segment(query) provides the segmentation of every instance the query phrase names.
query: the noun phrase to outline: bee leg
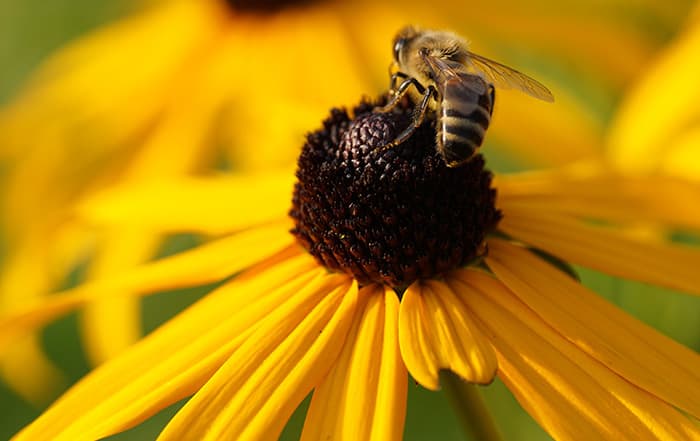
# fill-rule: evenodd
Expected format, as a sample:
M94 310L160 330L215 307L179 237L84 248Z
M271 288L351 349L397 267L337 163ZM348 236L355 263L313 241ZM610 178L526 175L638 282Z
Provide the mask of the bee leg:
M399 71L392 73L391 70L393 66L390 66L390 84L389 89L392 94L394 94L396 90L396 85L398 80L400 79L404 80L408 78L408 75L404 73Z
M408 91L408 89L411 85L415 86L419 93L423 94L425 93L425 89L415 78L406 76L405 80L400 84L398 88L394 93L392 98L385 106L376 108L373 110L384 113L391 111L400 101L403 97ZM394 81L392 78L392 82Z
M414 111L413 122L390 143L378 148L379 151L383 151L399 145L408 139L423 122L427 111L429 102L431 98L437 98L437 91L433 86L429 86L424 92L422 100L419 106Z

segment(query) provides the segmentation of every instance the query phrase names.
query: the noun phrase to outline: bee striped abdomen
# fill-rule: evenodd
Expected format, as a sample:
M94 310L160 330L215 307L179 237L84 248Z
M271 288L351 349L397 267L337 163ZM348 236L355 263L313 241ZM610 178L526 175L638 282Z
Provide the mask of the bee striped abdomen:
M437 136L437 142L438 150L448 166L453 167L459 166L472 158L483 141L487 129L489 125L493 101L490 87L479 77L465 74L459 78L446 81L442 93L443 97L440 106Z

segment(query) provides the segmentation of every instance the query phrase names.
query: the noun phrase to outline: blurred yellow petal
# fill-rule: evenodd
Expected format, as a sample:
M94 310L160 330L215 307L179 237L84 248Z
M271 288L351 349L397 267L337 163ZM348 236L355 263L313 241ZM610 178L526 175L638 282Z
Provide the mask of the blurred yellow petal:
M18 338L10 344L4 344L0 336L0 345L3 349L0 353L0 373L4 382L13 390L26 400L37 405L44 405L53 398L63 384L63 376L42 351L41 337L37 334L23 335L10 330ZM45 261L46 253L41 242L33 238L19 244L12 254L5 257L0 275L0 316L26 302L38 300L46 293L51 282L47 273L34 271L35 263Z
M668 152L659 159L661 163L660 167L663 172L679 176L692 181L696 181L700 180L700 127L694 127L680 133L672 145L668 145Z
M489 130L489 136L510 146L509 153L530 163L551 164L560 164L601 153L602 147L602 135L603 129L600 122L593 119L590 111L585 109L578 101L563 89L554 91L556 103L548 103L536 100L519 92L509 91L497 91L497 103L494 110L492 125Z
M228 360L177 414L159 436L160 440L217 440L221 439L254 440L276 439L294 410L303 399L326 374L341 351L343 342L351 324L357 300L357 285L346 276L324 276L324 282L313 289L307 287L291 297L267 316Z
M171 72L190 69L186 54L203 45L219 32L212 23L215 17L211 6L198 2L175 1L118 23L86 38L58 54L41 69L22 95L0 115L0 131L3 135L3 145L22 155L15 158L8 178L6 207L8 222L21 228L63 213L67 203L99 183L104 184L120 169L133 150L131 143L142 136L145 129L161 111L172 84L163 79L172 76Z
M424 387L434 390L439 389L439 371L443 369L450 370L468 382L487 384L491 382L496 374L497 362L493 349L481 330L472 317L472 313L465 307L462 298L469 294L462 291L456 293L442 282L427 281L413 283L406 291L401 302L399 321L399 338L401 353L409 372Z
M486 328L498 355L499 376L514 394L523 407L557 440L661 440L700 439L700 428L675 409L609 370L559 334L558 330L543 322L534 311L519 301L507 288L489 276L475 271L467 271L459 278L480 294L466 297L465 301ZM589 323L589 327L597 324Z
M301 441L319 441L333 439L389 441L402 439L406 405L407 385L407 373L399 352L398 339L398 321L399 301L393 290L373 284L360 290L357 313L341 354L328 375L314 392L304 425Z
M527 40L529 48L539 48L554 53L553 58L566 59L568 63L588 72L585 77L601 79L611 87L620 88L625 86L625 82L636 75L640 66L652 56L654 47L649 37L633 32L612 21L606 23L603 18L570 12L562 14L560 5L554 6L560 11L550 11L550 14L530 14L526 17L514 11L505 13L494 12L499 9L508 11L514 7L496 3L488 5L495 11L480 18L476 26L476 32L482 31L490 36L496 35L506 41ZM531 4L522 4L521 9L532 10Z
M3 131L13 142L4 145L5 149L29 145L44 149L52 148L56 129L80 132L86 145L113 148L158 112L171 84L161 80L187 66L187 54L212 39L221 29L214 25L219 11L208 2L172 1L108 26L79 40L56 54L37 72L27 86L24 94L0 116L0 127L9 127L9 131ZM40 115L51 116L44 120L48 127L47 138L53 141L45 146L35 140L23 140L24 133L42 134L22 125L42 119ZM89 142L92 136L106 137L110 142L100 139L95 143ZM55 120L56 114L76 124L72 125L64 120ZM99 126L84 125L89 120ZM91 152L87 150L83 154L97 154L101 151ZM89 159L76 156L77 161Z
M356 60L356 49L348 33L346 19L335 4L319 4L308 7L288 8L281 13L258 16L254 14L237 14L221 46L222 55L217 62L217 76L211 79L212 83L220 85L229 101L223 116L222 132L230 161L236 168L247 170L289 165L294 161L309 129L316 126L328 109L341 103L351 102L359 96L375 89L366 76L367 69ZM365 6L358 6L350 25L364 27ZM333 53L333 62L328 62L324 57Z
M501 240L490 240L487 264L499 279L525 304L569 341L622 377L662 399L672 405L700 418L700 356L615 307L525 249Z
M25 400L38 407L44 406L56 397L58 393L66 387L64 375L59 371L43 351L41 338L37 335L26 335L19 338L8 347L0 349L0 374L5 385Z
M80 323L83 328L82 336L87 356L93 364L97 365L113 357L137 341L141 335L141 316L140 299L136 296L117 291L111 292L102 288L100 297L85 305L81 313ZM106 232L99 253L88 274L89 279L98 280L108 278L112 275L127 271L138 264L149 260L155 253L160 240L150 232L119 229Z
M247 231L206 244L194 249L135 268L127 272L101 280L92 281L61 294L52 295L42 302L29 302L24 305L15 307L11 311L5 310L0 318L0 350L25 331L34 329L88 302L101 297L105 291L121 295L138 295L188 286L194 286L218 281L254 264L293 244L293 237L289 232L285 222Z
M507 207L502 207L504 216L498 228L515 238L569 262L628 279L637 280L684 291L693 294L700 294L700 249L687 246L661 243L656 241L628 238L618 229L590 225L565 215Z
M655 222L668 226L700 230L700 184L677 178L656 175L638 176L626 176L601 168L599 164L577 164L577 166L563 170L559 169L497 176L495 185L498 189L498 205L506 211L529 212L540 212L554 211L584 217L632 223L645 222Z
M700 76L700 60L697 56L700 46L700 23L694 22L669 46L655 62L645 68L644 76L627 95L611 124L608 139L611 158L620 169L635 172L646 172L658 169L659 158L664 158L669 146L673 147L678 133L697 120L699 114L700 86L697 80Z
M328 284L322 271L316 270L312 258L302 255L256 273L256 277L229 283L214 291L142 340L125 353L93 371L61 398L30 427L19 434L16 439L46 440L96 439L125 429L138 423L164 407L196 392L234 351L248 340L261 321L292 297L306 298Z
M142 228L163 233L184 231L217 234L234 231L284 217L291 206L291 192L295 176L289 172L225 176L206 178L184 177L142 183L132 186L114 187L86 200L78 209L79 215L88 222L100 226L104 225Z

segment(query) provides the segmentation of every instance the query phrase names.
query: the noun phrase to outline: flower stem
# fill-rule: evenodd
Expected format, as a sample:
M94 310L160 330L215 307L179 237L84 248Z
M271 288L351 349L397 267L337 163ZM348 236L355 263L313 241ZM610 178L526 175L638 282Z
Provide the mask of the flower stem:
M456 375L449 371L442 371L440 374L441 383L451 404L457 415L461 425L468 436L470 440L487 441L502 441L502 437L486 406L476 385L467 383L462 380Z

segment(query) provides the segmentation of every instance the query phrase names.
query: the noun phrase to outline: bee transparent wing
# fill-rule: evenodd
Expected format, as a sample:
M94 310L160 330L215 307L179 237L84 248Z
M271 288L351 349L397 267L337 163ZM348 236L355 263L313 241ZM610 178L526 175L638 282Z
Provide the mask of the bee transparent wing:
M526 93L536 98L549 102L554 102L554 97L547 87L537 81L518 71L509 67L474 53L468 52L469 58L467 63L471 65L476 71L482 74L497 87L502 88L514 88Z
M430 68L433 74L433 78L438 82L443 82L451 78L455 78L459 76L458 72L464 70L463 64L445 60L425 54L421 55L425 62Z
M465 66L461 63L445 60L427 55L422 56L426 63L431 69L436 83L441 90L444 90L445 85L449 82L451 84L459 84L460 87L468 89L479 95L489 92L487 86L483 81L474 81L475 75L470 74L465 76L466 71Z

